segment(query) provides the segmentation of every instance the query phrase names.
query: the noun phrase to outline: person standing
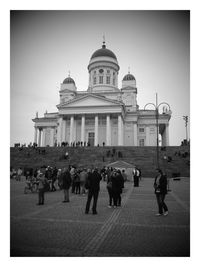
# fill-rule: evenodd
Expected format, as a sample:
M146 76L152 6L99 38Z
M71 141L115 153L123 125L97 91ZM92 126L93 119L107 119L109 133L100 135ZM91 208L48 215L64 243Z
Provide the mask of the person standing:
M164 215L164 216L168 215L168 208L164 201L167 193L167 179L166 175L164 175L161 169L158 169L157 171L158 173L155 179L154 184L155 193L157 201L158 207L158 213L155 215L158 216Z
M97 204L97 203L100 187L100 182L102 178L100 174L99 174L97 169L95 168L93 171L88 173L87 183L88 193L86 206L85 210L85 214L89 214L90 204L93 197L93 204L92 209L93 215L97 214L97 208L96 210Z
M121 206L121 197L122 191L124 187L124 180L120 170L117 170L117 174L116 177L118 186L117 195L117 206Z
M119 188L117 176L117 171L114 169L112 173L110 178L112 183L112 194L114 206L112 207L116 208L117 206L118 199L119 193Z
M134 187L139 187L139 178L140 174L139 170L135 167L134 174L133 172L134 183Z
M17 175L16 179L17 181L21 181L22 171L23 173L21 166L17 171Z
M86 169L83 169L80 173L80 182L81 194L83 194L84 196L85 192L85 185L88 174L87 175Z
M38 178L38 183L39 181L38 188L38 201L37 205L44 205L44 200L45 186L48 182L48 181L44 174L43 173L39 173Z
M63 203L71 201L69 199L69 190L71 185L72 179L71 180L71 175L68 169L64 168L63 171L62 175L61 173L62 181L62 186L64 193L64 199Z
M75 173L76 171L74 166L72 166L70 170L71 177L72 181L72 188L71 192L74 193L75 193Z
M121 174L122 174L124 182L126 182L128 180L127 175L124 169L123 169Z
M75 194L80 194L80 171L78 170L77 169L74 176L75 190Z
M113 197L112 182L111 177L113 176L107 175L107 189L109 197L109 203L108 207L111 208L112 206L112 201L114 205Z
M52 176L51 180L52 178L51 183L52 183L51 186L51 191L56 191L55 183L57 179L57 176L58 170L55 166L52 171Z

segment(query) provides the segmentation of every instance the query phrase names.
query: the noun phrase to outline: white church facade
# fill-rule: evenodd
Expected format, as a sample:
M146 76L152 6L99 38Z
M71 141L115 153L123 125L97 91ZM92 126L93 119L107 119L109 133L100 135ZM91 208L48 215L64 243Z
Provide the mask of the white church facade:
M34 136L34 141L39 146L51 146L60 145L64 142L71 146L75 143L88 144L92 146L156 146L157 136L156 111L152 110L139 109L137 102L137 90L135 77L129 73L125 75L122 81L122 87L119 89L118 80L119 66L116 55L110 50L106 48L105 41L101 48L95 51L91 57L88 65L89 79L89 85L87 91L78 91L74 80L69 76L61 83L59 92L60 98L60 102L57 106L58 112L54 113L45 113L44 116L39 118L38 115L33 119L35 131ZM171 111L165 108L162 114L159 114L158 122L159 138L162 146L169 146L169 121L171 117Z

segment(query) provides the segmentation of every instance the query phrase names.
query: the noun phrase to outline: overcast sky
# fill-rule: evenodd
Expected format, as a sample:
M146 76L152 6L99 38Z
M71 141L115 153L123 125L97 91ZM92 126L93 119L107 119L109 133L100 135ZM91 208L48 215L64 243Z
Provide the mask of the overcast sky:
M77 89L82 91L88 89L88 72L87 68L90 58L94 51L101 47L104 33L105 35L107 48L113 51L117 57L120 68L118 79L120 89L123 77L128 71L130 66L130 72L135 76L138 90L137 99L141 110L147 102L155 102L155 94L158 93L158 102L168 102L172 111L169 130L170 145L180 145L186 135L184 122L182 116L189 115L190 107L190 31L189 12L185 11L13 11L11 15L10 48L11 46L10 105L11 145L18 142L27 144L34 141L34 124L32 120L38 110L40 118L46 111L57 112L56 106L59 102L59 90L60 84L68 75L69 70L76 83Z

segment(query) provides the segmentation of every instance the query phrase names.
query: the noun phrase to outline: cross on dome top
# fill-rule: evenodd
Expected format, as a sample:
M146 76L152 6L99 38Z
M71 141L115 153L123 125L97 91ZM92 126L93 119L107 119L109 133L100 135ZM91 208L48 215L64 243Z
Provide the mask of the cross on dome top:
M105 34L103 34L103 43L102 48L106 48L105 41Z

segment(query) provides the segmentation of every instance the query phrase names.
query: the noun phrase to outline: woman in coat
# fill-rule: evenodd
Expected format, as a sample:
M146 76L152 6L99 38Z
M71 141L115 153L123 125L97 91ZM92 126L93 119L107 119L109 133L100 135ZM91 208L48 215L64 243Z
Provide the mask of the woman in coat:
M167 179L166 175L163 174L162 170L158 169L158 174L155 179L154 183L154 187L157 201L158 205L158 210L159 210L156 216L159 216L164 215L164 216L168 215L168 208L165 202L164 202L166 194L167 194Z
M63 203L68 202L69 202L69 189L71 185L72 180L71 179L71 175L68 169L64 168L62 175L61 173L62 181L62 186L64 193L64 199Z

